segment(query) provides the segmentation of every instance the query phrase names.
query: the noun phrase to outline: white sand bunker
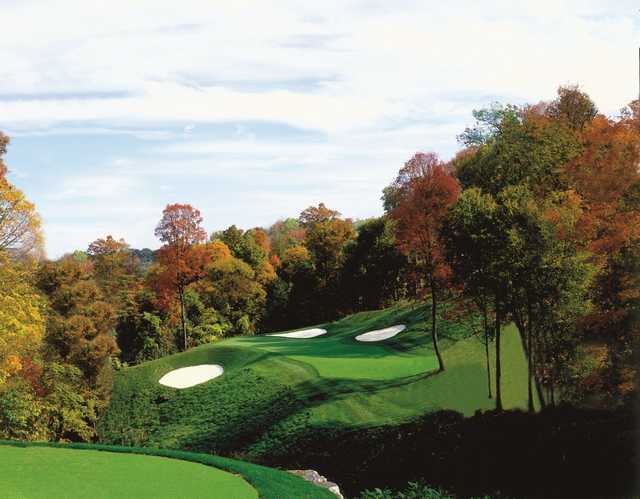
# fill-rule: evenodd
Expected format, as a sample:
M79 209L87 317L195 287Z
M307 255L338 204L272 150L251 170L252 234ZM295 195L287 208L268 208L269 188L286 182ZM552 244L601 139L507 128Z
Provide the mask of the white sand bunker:
M282 333L267 335L269 336L273 336L291 338L298 338L302 339L307 338L312 338L323 335L328 332L324 329L314 328L316 329L309 329L305 330L286 333Z
M171 371L160 378L159 383L165 386L181 389L188 388L205 382L222 375L224 371L223 366L216 364L205 364L181 368Z
M355 340L363 342L373 342L382 341L393 337L405 329L407 327L404 325L395 325L390 327L378 330L372 331L356 336Z

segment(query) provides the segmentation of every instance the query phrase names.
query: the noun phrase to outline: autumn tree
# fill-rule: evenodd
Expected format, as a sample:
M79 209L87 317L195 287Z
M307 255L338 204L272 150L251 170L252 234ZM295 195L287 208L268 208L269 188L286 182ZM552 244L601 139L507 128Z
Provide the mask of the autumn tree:
M337 211L328 208L321 202L317 207L312 206L301 212L299 220L300 224L305 230L304 245L310 254L316 279L319 308L319 318L326 319L334 317L339 307L339 295L340 273L346 257L346 248L356 235L351 219L343 219Z
M0 132L0 384L21 369L21 358L32 355L37 351L44 333L45 319L45 302L34 286L36 265L35 257L41 256L43 252L39 217L33 204L27 200L23 193L9 182L5 177L7 169L2 159L9 142L9 138Z
M304 230L297 219L293 218L286 218L288 219L276 221L268 230L268 233L271 243L273 253L282 261L285 251L290 248L301 244L304 239Z
M208 278L202 282L204 287L199 287L199 291L205 304L219 312L230 323L234 333L239 334L254 334L258 323L262 318L265 310L266 292L264 288L256 279L255 271L244 261L232 256L230 258L213 262L209 269Z
M56 261L42 263L38 271L37 282L39 288L48 298L50 310L48 314L45 338L45 359L49 362L57 362L74 366L80 370L88 398L96 398L98 410L104 407L109 400L112 382L112 361L119 352L115 336L116 314L112 305L108 303L93 276L93 266L90 260L76 258L72 255L67 255Z
M36 211L34 204L28 201L23 193L9 182L3 179L0 183L0 252L8 252L15 257L33 256L38 257L43 254L43 239L40 226L40 219Z
M581 130L597 116L598 110L591 98L576 85L571 85L567 86L560 86L558 90L558 97L550 103L546 111L549 116L564 123L574 130Z
M4 162L2 157L6 154L8 145L10 141L8 136L0 132L0 182L6 181L7 168Z
M119 306L125 295L131 292L135 292L137 287L137 272L139 264L138 258L131 252L128 244L122 239L117 240L109 235L104 238L100 238L92 242L87 249L87 256L93 263L95 279L103 289L108 298Z
M155 234L164 244L158 253L159 262L167 269L162 282L178 296L180 311L181 328L183 337L183 349L187 349L187 330L185 318L185 288L198 277L200 269L194 269L193 260L195 255L193 249L194 245L205 241L207 234L201 226L203 220L200 212L189 205L177 204L167 205L163 212L163 215L155 230Z
M308 228L320 223L329 221L340 218L340 214L338 211L330 209L320 202L318 206L311 206L302 211L298 220L301 227Z
M639 280L640 256L637 249L640 243L640 126L640 104L637 100L622 111L621 115L615 119L597 115L578 130L583 152L565 165L561 172L564 180L581 197L584 207L579 223L584 248L593 254L593 262L600 269L594 281L594 308L582 322L582 332L593 342L600 342L604 345L603 366L599 371L600 393L605 395L603 403L609 405L628 399L633 391L635 370L632 354L633 344L640 336L640 329L637 312L639 305Z
M22 367L22 359L26 356L34 356L38 350L45 331L45 301L35 287L33 278L34 270L32 263L12 260L6 253L0 252L0 385L5 382L8 377L20 371Z
M400 248L424 274L431 297L432 341L439 365L439 370L443 371L445 367L438 343L437 316L438 298L450 275L450 269L445 259L443 243L440 234L442 222L449 209L455 202L459 194L459 187L457 181L434 153L417 153L400 171L393 185L396 198L396 205L391 212L392 218L397 221L397 240Z

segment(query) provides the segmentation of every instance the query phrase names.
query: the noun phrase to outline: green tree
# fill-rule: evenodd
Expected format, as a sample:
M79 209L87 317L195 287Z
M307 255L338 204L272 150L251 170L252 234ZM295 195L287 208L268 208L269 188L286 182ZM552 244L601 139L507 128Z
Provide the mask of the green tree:
M348 294L355 310L379 308L389 303L393 300L398 300L403 294L403 276L407 269L407 258L398 248L395 235L395 222L389 217L385 216L364 221L357 229L357 237L346 248L346 257L341 277L343 293Z
M474 112L478 124L474 128L466 130L460 138L463 144L471 147L470 151L456 162L456 175L464 188L475 186L480 188L484 191L495 195L508 186L525 184L537 194L545 194L554 190L564 190L565 186L560 175L560 167L581 153L581 145L573 129L564 122L547 117L538 107L526 107L522 109L512 106Z
M479 188L471 188L462 192L456 204L452 207L443 223L442 234L445 244L447 260L453 269L456 279L464 285L464 292L474 300L487 315L493 307L494 318L496 381L496 409L502 410L501 369L501 328L507 309L508 276L505 271L505 265L509 260L509 256L505 249L507 245L506 228L501 225L496 200L489 194L484 194Z

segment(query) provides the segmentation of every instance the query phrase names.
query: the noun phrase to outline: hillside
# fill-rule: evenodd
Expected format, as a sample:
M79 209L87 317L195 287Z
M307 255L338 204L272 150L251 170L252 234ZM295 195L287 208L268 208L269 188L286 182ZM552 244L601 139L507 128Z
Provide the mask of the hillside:
M441 336L447 371L434 374L435 363L424 306L401 305L386 310L360 313L323 326L329 334L311 339L296 339L276 337L239 337L207 345L121 371L116 377L110 407L99 423L99 436L103 443L167 447L225 454L248 453L254 457L269 455L271 448L309 428L335 425L359 427L398 423L431 411L450 409L471 415L478 409L493 409L493 400L487 397L482 343L461 324L442 322ZM520 341L514 328L506 328L503 342L503 395L505 408L526 408L526 364ZM160 385L157 380L175 368L215 362L224 366L225 374L219 378L182 391ZM357 334L395 324L407 324L407 329L395 337L380 343L361 343L354 340Z

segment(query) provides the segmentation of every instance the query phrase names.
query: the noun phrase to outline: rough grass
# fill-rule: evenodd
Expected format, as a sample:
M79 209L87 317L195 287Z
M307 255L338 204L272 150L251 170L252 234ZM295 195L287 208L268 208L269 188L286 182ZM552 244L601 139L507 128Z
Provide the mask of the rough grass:
M277 499L292 497L307 499L332 499L333 494L289 473L252 464L216 456L162 449L103 446L105 445L32 443L0 441L0 488L3 498L33 499L59 497L67 499L82 498L119 498L123 497L173 499L181 497L198 498L250 499L254 498Z
M484 351L481 342L462 324L441 321L442 350L448 370L437 375L425 307L405 304L381 311L359 313L320 327L327 329L327 335L311 339L292 339L273 337L245 337L226 340L124 370L117 375L109 410L99 423L99 436L104 443L168 447L232 455L267 456L277 446L310 427L337 425L359 427L398 423L439 409L452 409L469 416L479 409L492 409L495 402L487 397ZM503 334L503 402L506 409L526 407L526 364L519 336L513 327L508 327ZM159 378L172 369L203 363L220 363L226 368L223 376L192 388L177 390L158 385ZM392 339L378 344L355 342L357 334L396 324L407 324L407 329Z

